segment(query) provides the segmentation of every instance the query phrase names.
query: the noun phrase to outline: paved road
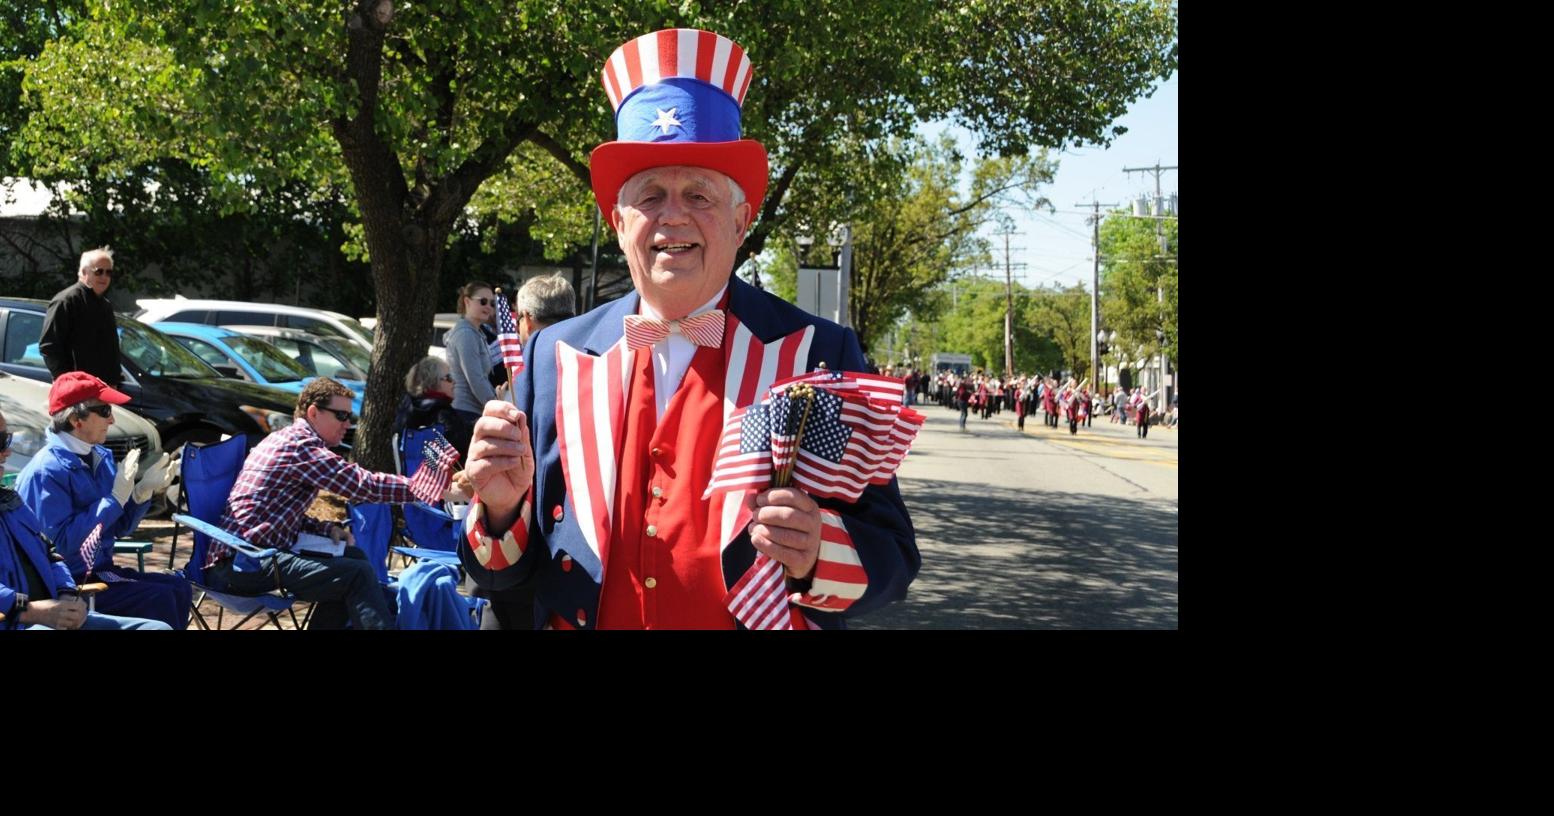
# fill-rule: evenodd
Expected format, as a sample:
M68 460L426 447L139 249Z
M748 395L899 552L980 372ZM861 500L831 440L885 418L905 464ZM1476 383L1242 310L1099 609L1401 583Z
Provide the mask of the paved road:
M985 420L970 417L966 431L958 429L958 414L931 404L923 408L929 420L900 472L901 486L917 532L924 565L906 600L854 622L858 629L1176 628L1178 624L1177 432L1153 427L1147 440L1136 439L1136 430L1101 419L1072 437L1064 425L1057 429L1042 427L1039 413L1021 435L1010 412Z

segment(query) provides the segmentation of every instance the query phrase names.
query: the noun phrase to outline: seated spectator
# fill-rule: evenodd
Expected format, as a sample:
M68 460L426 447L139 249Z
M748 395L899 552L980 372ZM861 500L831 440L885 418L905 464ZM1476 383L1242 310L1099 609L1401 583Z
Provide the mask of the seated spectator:
M86 372L67 372L56 379L50 390L48 408L53 420L44 449L34 456L17 479L17 493L40 524L43 534L56 544L75 583L93 579L109 584L96 598L96 607L102 614L153 619L179 630L187 628L192 598L191 584L179 576L135 571L112 563L114 540L132 534L146 514L154 494L172 482L171 459L165 452L135 480L140 451L134 448L117 467L105 442L109 428L114 424L113 406L128 403L131 398ZM84 551L82 545L95 530L101 530L95 547Z
M0 629L146 629L167 630L171 627L159 621L88 612L88 604L79 598L77 587L62 559L42 536L39 523L17 493L8 488L0 487L0 614L4 615ZM4 416L0 413L0 466L9 458L11 436Z
M295 551L301 536L318 536L354 544L354 537L343 525L311 519L304 514L323 489L352 502L404 504L419 500L417 496L440 500L446 481L425 496L430 468L424 466L413 480L396 474L374 473L350 462L329 449L339 444L356 417L352 416L353 392L332 379L321 377L307 384L299 395L293 424L266 437L249 455L230 494L220 526L256 546L280 551L274 558L257 563L213 541L205 565L206 584L215 590L255 595L279 587L301 599L317 602L309 628L340 629L348 620L355 629L386 629L395 627L390 594L378 583L376 571L360 548L346 545L340 558Z
M473 429L461 414L453 409L453 379L448 362L433 356L428 356L419 361L406 375L404 381L406 393L396 414L394 429L395 433L442 424L444 436L460 451L461 457L466 457Z

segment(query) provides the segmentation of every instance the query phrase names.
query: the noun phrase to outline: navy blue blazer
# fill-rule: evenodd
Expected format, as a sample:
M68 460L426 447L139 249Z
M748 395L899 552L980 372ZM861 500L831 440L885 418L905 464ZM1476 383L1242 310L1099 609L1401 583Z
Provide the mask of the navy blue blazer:
M576 611L585 611L584 629L595 627L604 567L585 542L576 511L568 497L557 436L555 409L557 397L556 344L558 340L595 356L605 353L624 336L624 317L638 312L639 295L635 292L590 312L548 327L532 335L524 351L527 364L516 384L515 404L528 415L536 458L534 506L526 549L519 562L496 573L481 566L465 540L458 547L463 564L478 584L489 589L504 589L529 580L537 580L536 603L546 621L552 611L576 625ZM902 598L921 567L915 535L895 478L886 486L869 486L855 504L820 499L819 505L839 512L858 552L868 579L867 591L843 613L803 608L804 614L823 628L844 628L843 618L866 613ZM812 315L731 275L728 310L757 338L768 343L812 325L816 330L809 349L808 370L813 370L823 361L830 370L865 371L865 361L854 331ZM730 586L744 574L757 555L745 531L723 551L723 576ZM562 556L571 556L572 569L561 569ZM553 517L556 506L563 508L560 522Z

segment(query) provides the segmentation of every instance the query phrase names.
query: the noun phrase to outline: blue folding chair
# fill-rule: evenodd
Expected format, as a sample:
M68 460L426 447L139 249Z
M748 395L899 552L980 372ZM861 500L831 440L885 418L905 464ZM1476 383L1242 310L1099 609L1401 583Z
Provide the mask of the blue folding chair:
M198 607L207 597L218 603L218 617L215 628L220 630L226 609L244 616L236 626L241 626L256 615L264 613L277 629L282 629L278 616L283 612L290 614L294 627L303 628L307 618L299 625L293 608L297 598L281 590L253 596L213 591L204 585L204 563L211 540L216 540L238 552L259 559L275 557L275 550L262 550L220 529L218 522L247 454L246 436L236 436L227 440L207 445L190 445L185 448L182 467L182 499L188 512L173 514L174 523L191 529L193 548L191 559L178 573L191 583L198 592L193 602L194 619L203 630L212 628L200 612Z
M379 503L352 503L349 507L350 526L355 539L355 546L363 550L374 567L380 584L388 585L392 584L388 571L388 563L391 556L389 546L394 527L392 505Z
M426 443L435 437L444 435L444 428L440 423L422 428L406 429L399 435L396 450L401 475L412 478L423 462L422 451Z
M392 550L404 557L420 560L427 560L450 566L458 570L462 579L463 569L457 551L458 538L462 526L446 512L421 502L401 505L406 525L402 535L416 546L410 547L394 546Z

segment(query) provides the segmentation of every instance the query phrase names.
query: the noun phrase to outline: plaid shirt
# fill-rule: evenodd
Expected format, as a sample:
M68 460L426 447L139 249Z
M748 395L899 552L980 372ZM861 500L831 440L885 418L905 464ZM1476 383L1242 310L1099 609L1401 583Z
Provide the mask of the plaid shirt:
M399 475L371 472L330 451L305 419L300 418L284 429L269 434L248 456L232 490L219 526L256 546L291 551L300 530L327 536L327 525L304 515L321 490L327 490L354 502L403 504L417 501L410 489L410 480ZM212 540L205 564L207 568L230 555L228 548Z

